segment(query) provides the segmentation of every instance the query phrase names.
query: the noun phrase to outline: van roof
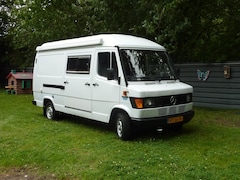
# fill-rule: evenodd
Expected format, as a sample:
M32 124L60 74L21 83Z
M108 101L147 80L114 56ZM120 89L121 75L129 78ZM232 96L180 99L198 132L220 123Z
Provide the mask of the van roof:
M57 49L63 49L76 47L91 46L110 46L112 47L117 46L121 48L125 48L144 49L153 49L164 50L166 49L162 46L154 42L144 38L129 35L117 34L98 34L100 35L96 35L90 36L77 38L50 42L45 43L40 46L36 47L36 51L45 51Z

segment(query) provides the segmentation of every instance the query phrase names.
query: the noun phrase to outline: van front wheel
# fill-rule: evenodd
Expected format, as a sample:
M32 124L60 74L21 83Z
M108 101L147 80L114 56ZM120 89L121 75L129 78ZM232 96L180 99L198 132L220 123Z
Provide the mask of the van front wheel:
M51 102L47 102L45 106L44 112L45 110L45 115L48 119L52 120L55 119L56 115L56 112L52 103Z
M120 112L116 114L116 132L119 138L123 140L127 140L130 139L131 135L131 127L128 115L125 113Z

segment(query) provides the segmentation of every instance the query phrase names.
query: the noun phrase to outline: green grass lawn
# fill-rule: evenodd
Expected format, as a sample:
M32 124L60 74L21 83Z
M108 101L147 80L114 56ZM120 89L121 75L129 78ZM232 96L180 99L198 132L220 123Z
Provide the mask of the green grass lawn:
M9 177L14 177L17 179L22 179L27 178L32 179L145 179L239 179L240 175L240 110L230 110L199 108L195 108L195 116L193 120L184 126L182 131L178 132L145 132L141 133L134 139L130 141L122 141L110 130L104 125L97 123L90 123L85 120L78 118L65 116L59 121L51 121L43 117L41 108L32 105L32 95L7 95L2 89L0 92L0 180Z

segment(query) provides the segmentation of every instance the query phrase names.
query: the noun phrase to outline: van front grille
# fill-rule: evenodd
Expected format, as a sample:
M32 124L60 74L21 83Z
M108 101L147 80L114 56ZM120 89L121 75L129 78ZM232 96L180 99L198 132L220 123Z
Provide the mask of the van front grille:
M161 107L175 105L185 104L191 102L192 102L192 94L181 94L179 95L165 96L153 98L155 99L155 106L157 107Z
M130 100L133 108L152 108L159 107L172 106L184 104L192 102L192 94L190 93L186 94L173 95L165 96L156 97L140 98L136 98L130 97ZM140 100L141 100L142 104L140 107L137 107L135 99ZM184 112L184 106L180 106L179 109L179 110ZM173 107L172 111L176 111Z

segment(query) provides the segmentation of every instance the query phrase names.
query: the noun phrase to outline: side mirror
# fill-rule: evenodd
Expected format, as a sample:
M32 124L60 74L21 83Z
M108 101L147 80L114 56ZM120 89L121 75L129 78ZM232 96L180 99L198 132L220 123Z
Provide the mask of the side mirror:
M107 71L107 79L110 80L114 80L114 69L112 68L108 68Z

